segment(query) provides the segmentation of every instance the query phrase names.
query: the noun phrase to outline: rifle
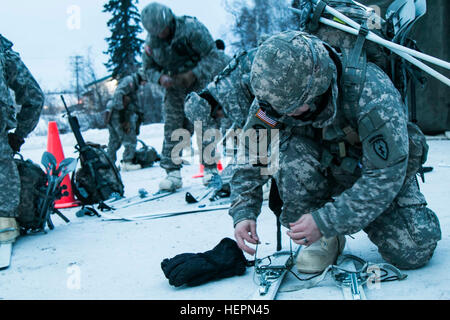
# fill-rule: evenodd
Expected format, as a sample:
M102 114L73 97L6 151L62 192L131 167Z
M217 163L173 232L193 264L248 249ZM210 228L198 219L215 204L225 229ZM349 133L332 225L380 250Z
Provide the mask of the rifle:
M112 189L99 173L99 169L108 169L109 167L101 162L97 154L85 141L81 133L78 118L72 115L65 101L63 96L61 94L61 98L67 113L69 124L73 133L75 136L77 143L76 149L78 150L80 155L81 165L87 167L92 178L94 178L96 185L96 189L100 194L102 199L105 200L109 199L113 196L114 192Z

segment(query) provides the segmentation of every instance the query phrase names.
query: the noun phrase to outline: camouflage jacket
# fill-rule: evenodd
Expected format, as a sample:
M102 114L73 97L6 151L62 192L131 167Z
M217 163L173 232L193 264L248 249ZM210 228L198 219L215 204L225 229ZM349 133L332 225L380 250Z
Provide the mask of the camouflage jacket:
M208 101L208 105L197 105L194 103L185 103L185 112L188 119L193 123L197 121L202 121L205 128L219 128L221 123L219 119L215 119L210 116L212 109L219 106L221 107L226 118L235 125L235 128L243 128L251 104L254 98L250 83L250 77L251 65L257 49L253 49L248 52L244 51L234 57L226 67L199 94L204 100Z
M200 84L204 86L213 79L216 74L221 71L228 61L224 62L226 56L216 48L215 43L211 35L205 26L194 17L184 16L175 18L175 29L173 37L169 42L165 40L160 39L156 36L148 35L143 56L143 68L148 71L149 81L158 84L161 75L165 74L173 76L187 72L192 70Z
M234 57L224 70L216 76L214 80L206 88L206 89L222 108L225 116L231 120L235 124L237 128L243 128L244 124L243 121L247 115L250 106L254 98L250 83L250 75L252 63L257 50L253 49L248 52L244 51Z
M139 103L138 94L140 87L139 81L137 76L134 74L125 77L121 79L114 93L113 100L112 109L119 111L125 109L124 102L124 96L128 97L129 101L129 104L126 109L131 112L140 113L144 113Z
M12 50L13 44L4 37L0 35L0 106L1 110L0 119L0 133L15 128L15 133L25 139L38 123L40 115L44 102L44 95L38 84L22 61L18 53ZM14 90L16 103L22 106L20 112L16 115L9 89Z
M297 212L293 210L285 210L289 205L295 208L295 204L285 204L281 220L284 225L297 220L303 213L311 213L322 234L327 237L339 234L352 234L362 229L373 221L391 205L402 187L405 179L408 162L409 147L406 110L399 93L385 73L374 64L368 63L365 77L359 99L356 103L349 103L338 84L336 75L327 107L313 121L303 122L295 119L285 127L280 134L280 158L285 150L284 146L297 135L308 137L317 141L323 148L323 154L331 154L330 158L323 160L323 165L342 172L339 183L345 187L323 206L311 212ZM230 212L235 224L243 220L250 219L256 220L260 212L262 203L261 186L269 178L260 175L260 170L250 165L242 165L235 170L232 182L232 205ZM340 168L331 161L336 155L336 148L341 154ZM292 168L293 173L300 174L302 168L297 166ZM296 192L296 186L286 187L291 192ZM314 183L314 177L305 177L309 182ZM252 110L247 121L253 117Z

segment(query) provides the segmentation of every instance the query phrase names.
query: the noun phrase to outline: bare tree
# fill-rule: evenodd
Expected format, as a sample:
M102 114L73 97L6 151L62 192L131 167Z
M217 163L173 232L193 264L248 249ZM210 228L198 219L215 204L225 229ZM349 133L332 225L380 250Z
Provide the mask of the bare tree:
M245 49L249 49L257 46L258 42L263 35L269 35L291 29L298 29L298 20L288 7L295 4L296 0L292 1L284 0L224 0L225 8L234 19L234 23L231 28L231 32L235 38L230 41L232 47L240 50Z

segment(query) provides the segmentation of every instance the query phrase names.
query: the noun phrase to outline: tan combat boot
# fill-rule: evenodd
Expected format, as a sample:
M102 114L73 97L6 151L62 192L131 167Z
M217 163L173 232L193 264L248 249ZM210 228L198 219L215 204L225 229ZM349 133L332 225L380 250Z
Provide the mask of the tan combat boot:
M131 162L122 162L121 165L121 167L124 172L129 171L133 171L142 169L142 166L139 164L134 164Z
M181 174L179 170L174 170L176 171L170 171L165 178L165 179L160 182L159 187L160 191L174 191L182 187L182 181Z
M302 248L297 258L296 265L299 272L309 274L322 272L324 270L330 265L335 264L337 257L343 252L345 245L345 236L336 236L338 237L325 238L323 237L308 247Z
M5 217L0 217L0 244L4 243L5 244L9 243L13 243L15 240L19 235L19 228L15 218Z

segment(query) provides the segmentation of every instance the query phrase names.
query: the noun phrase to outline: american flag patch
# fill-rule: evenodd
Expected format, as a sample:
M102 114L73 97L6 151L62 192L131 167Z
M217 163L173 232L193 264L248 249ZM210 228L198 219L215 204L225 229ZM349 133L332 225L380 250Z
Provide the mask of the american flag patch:
M272 119L268 116L267 116L265 112L260 108L256 114L256 117L260 119L260 120L264 122L273 128L275 128L276 127L278 123L277 121Z

